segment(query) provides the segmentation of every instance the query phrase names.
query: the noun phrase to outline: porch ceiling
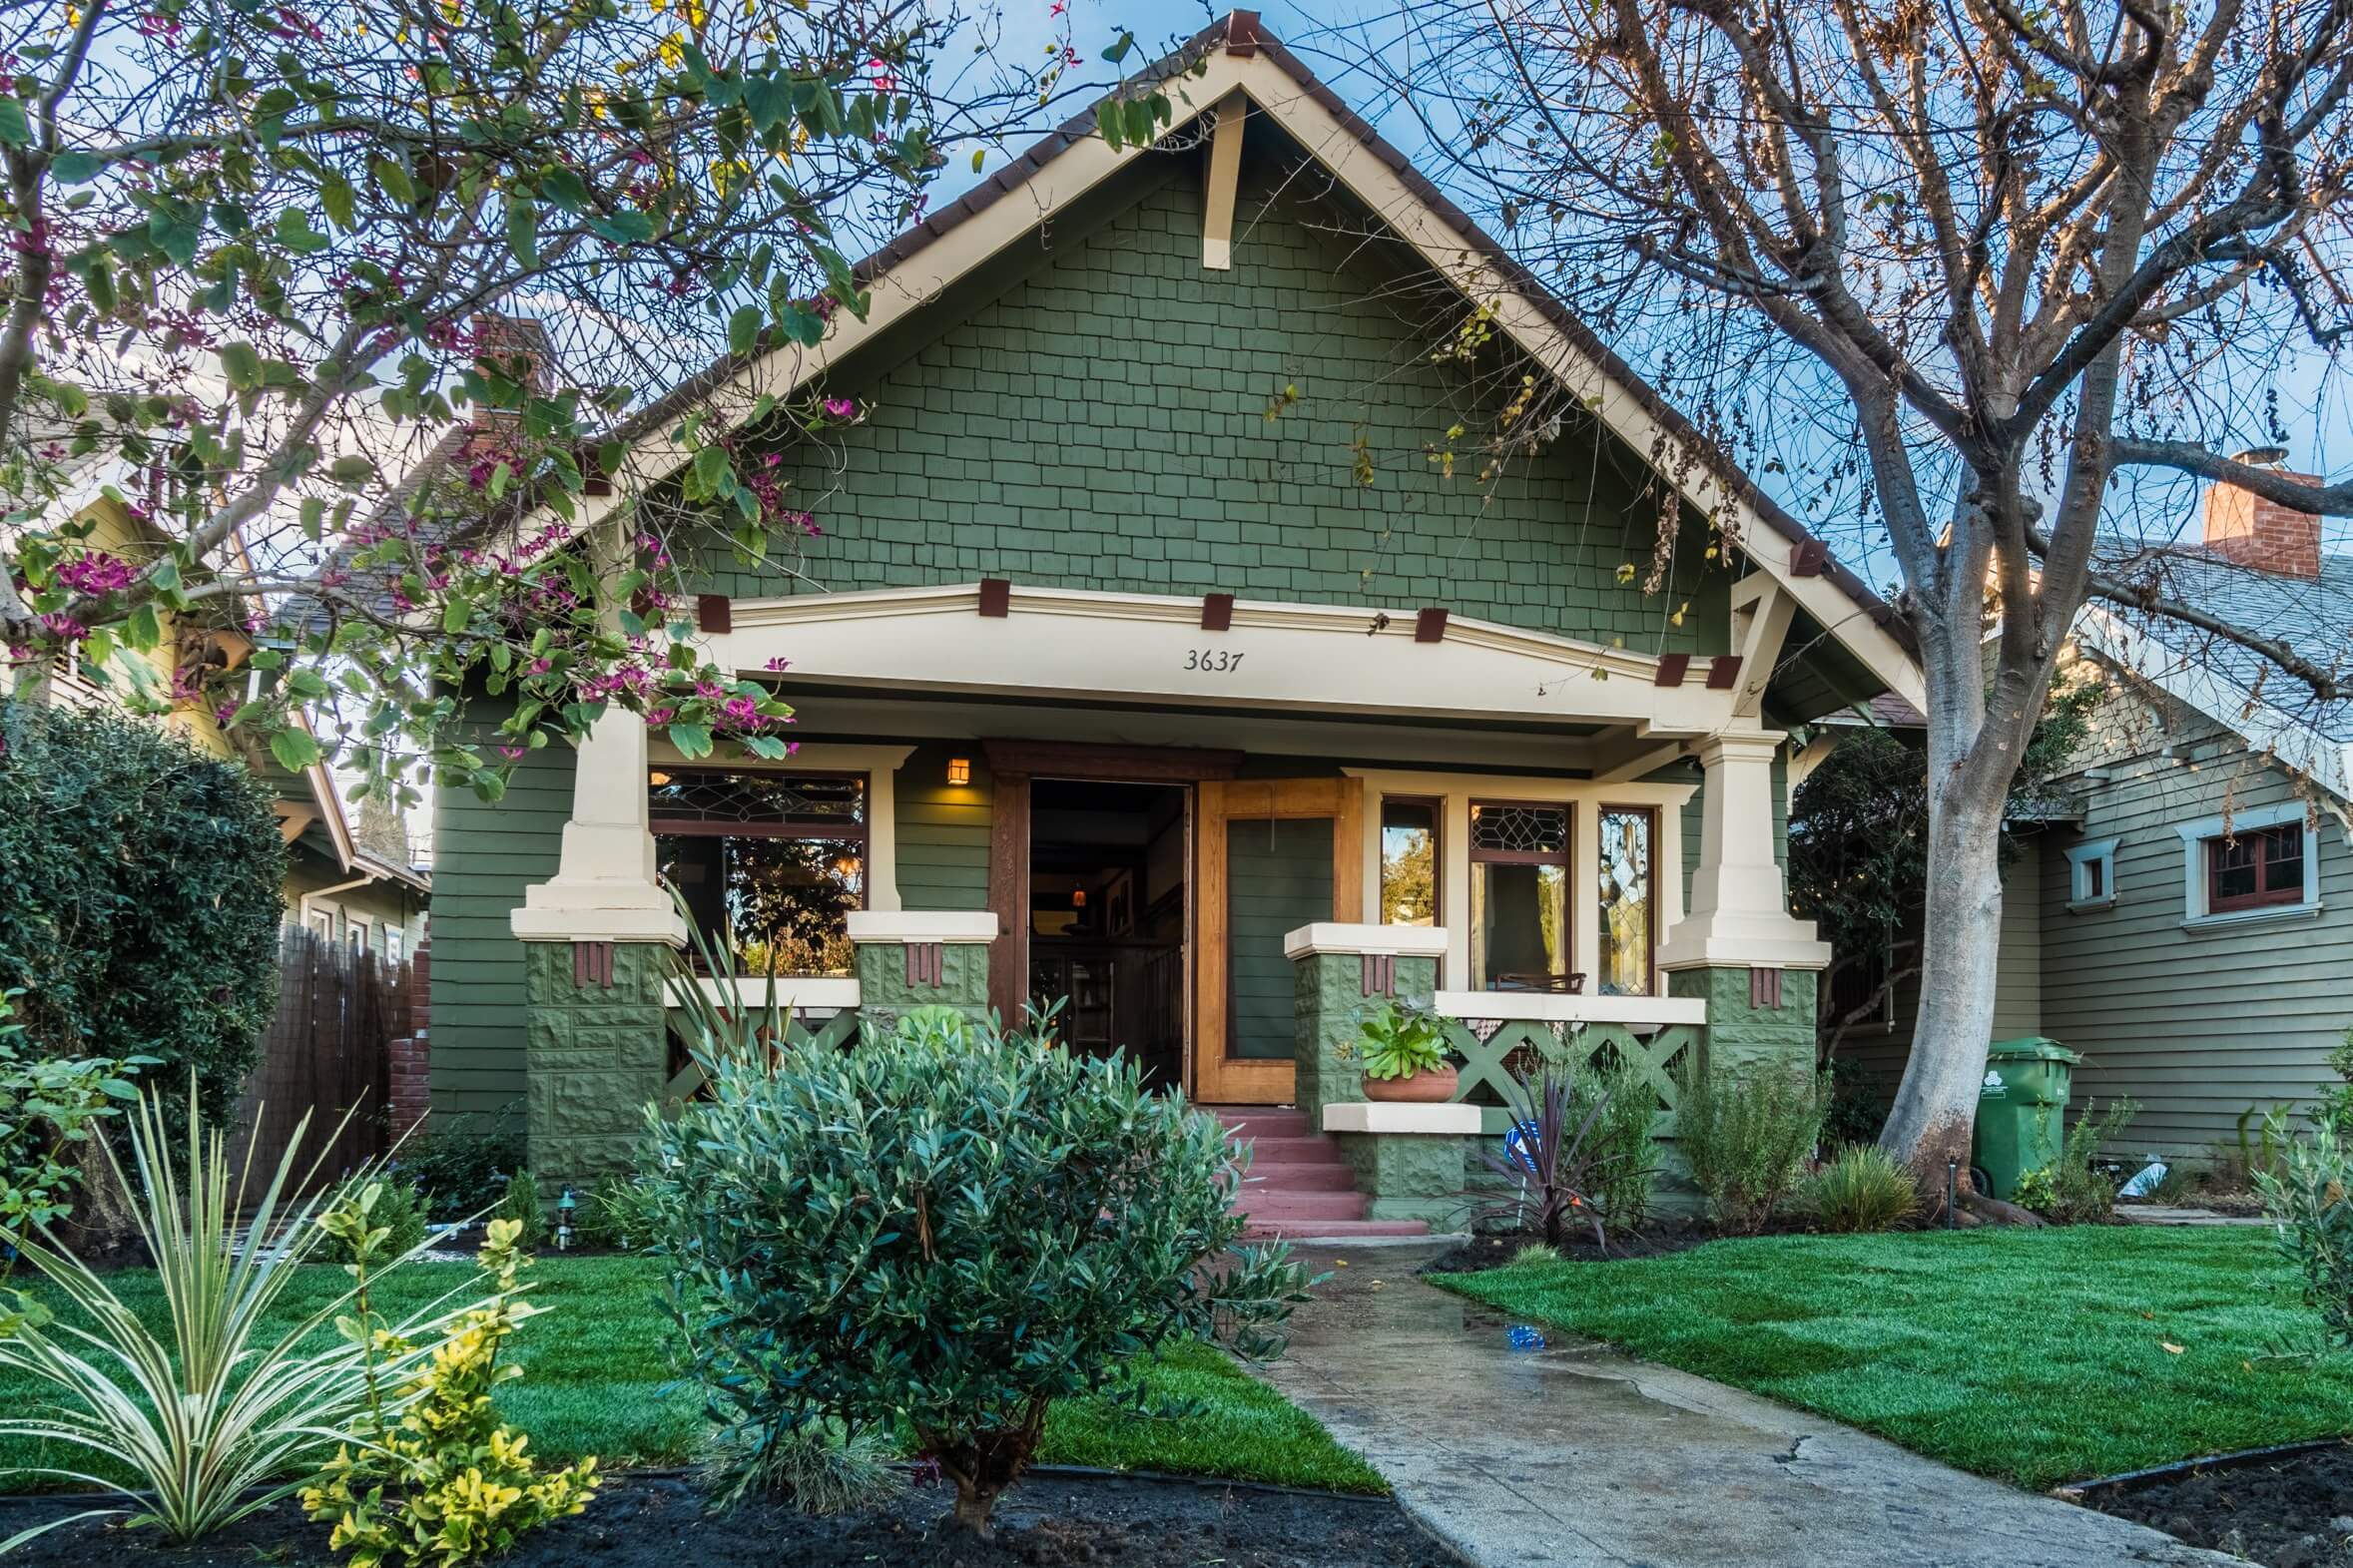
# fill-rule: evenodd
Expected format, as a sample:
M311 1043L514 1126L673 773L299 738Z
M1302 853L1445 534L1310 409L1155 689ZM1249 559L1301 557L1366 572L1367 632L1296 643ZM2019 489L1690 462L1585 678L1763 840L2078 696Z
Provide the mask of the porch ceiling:
M898 741L949 740L1022 740L1133 747L1184 747L1239 751L1255 758L1313 759L1344 765L1380 766L1407 763L1439 769L1525 771L1557 776L1586 774L1613 733L1588 723L1549 725L1471 720L1445 725L1353 715L1187 708L1042 697L1007 703L953 692L876 694L868 689L825 683L788 683L783 695L797 708L796 729L804 739L885 737Z

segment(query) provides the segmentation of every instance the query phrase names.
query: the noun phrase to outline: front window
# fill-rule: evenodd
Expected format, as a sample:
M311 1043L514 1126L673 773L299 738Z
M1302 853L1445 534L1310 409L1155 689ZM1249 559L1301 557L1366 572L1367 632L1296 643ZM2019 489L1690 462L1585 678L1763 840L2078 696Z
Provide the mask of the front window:
M1569 930L1566 891L1570 865L1569 809L1563 804L1473 802L1471 807L1471 964L1474 989L1573 991L1579 979L1568 972Z
M1643 808L1608 807L1599 814L1598 920L1599 960L1598 991L1605 995L1650 995L1653 985L1655 813Z
M849 975L854 969L847 915L865 904L867 885L868 783L864 776L657 770L651 775L650 819L660 874L678 888L691 916L712 941L726 943L745 973L799 976Z
M2305 839L2303 823L2293 822L2206 839L2208 912L2215 913L2303 902L2305 897Z
M1439 882L1439 802L1434 799L1387 797L1382 802L1381 839L1381 924L1433 927L1440 923Z

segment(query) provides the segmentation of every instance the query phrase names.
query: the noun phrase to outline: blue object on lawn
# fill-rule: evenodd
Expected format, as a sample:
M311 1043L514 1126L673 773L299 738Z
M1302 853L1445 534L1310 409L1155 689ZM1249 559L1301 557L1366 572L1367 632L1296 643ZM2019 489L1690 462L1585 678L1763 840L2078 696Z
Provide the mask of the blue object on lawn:
M1546 1347L1545 1337L1538 1328L1528 1324L1512 1324L1508 1330L1508 1338L1511 1348L1518 1350L1539 1350Z
M1531 1120L1521 1120L1504 1133L1506 1159L1532 1175L1537 1174L1532 1146L1540 1134L1537 1124Z

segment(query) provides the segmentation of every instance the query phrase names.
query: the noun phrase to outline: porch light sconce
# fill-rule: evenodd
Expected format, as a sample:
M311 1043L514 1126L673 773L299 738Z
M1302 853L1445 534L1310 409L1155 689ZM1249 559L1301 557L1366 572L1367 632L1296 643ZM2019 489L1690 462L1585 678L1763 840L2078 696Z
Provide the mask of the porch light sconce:
M968 758L954 757L948 760L946 767L946 783L951 785L960 786L969 784L971 781L971 765Z
M1087 894L1085 888L1079 888L1072 890L1071 901L1073 909L1083 909L1087 903Z

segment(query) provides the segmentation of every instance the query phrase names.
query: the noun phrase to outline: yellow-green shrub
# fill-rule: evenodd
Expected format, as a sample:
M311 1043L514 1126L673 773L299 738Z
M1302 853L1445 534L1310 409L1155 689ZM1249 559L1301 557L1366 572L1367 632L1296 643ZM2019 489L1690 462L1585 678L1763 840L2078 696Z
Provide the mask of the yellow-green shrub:
M370 1375L366 1446L341 1448L300 1500L309 1518L333 1521L330 1549L349 1552L351 1568L428 1563L443 1568L506 1552L530 1529L581 1512L598 1488L594 1456L557 1470L540 1471L524 1434L499 1421L491 1396L497 1384L522 1374L519 1367L498 1360L502 1343L531 1314L519 1277L530 1261L516 1246L522 1227L513 1219L492 1220L478 1261L490 1284L486 1302L445 1321L440 1343L386 1386L377 1380L377 1367L412 1355L417 1345L384 1326L367 1303L368 1270L382 1254L389 1231L370 1220L381 1190L372 1186L337 1206L321 1225L354 1255L354 1314L337 1325L364 1348Z

